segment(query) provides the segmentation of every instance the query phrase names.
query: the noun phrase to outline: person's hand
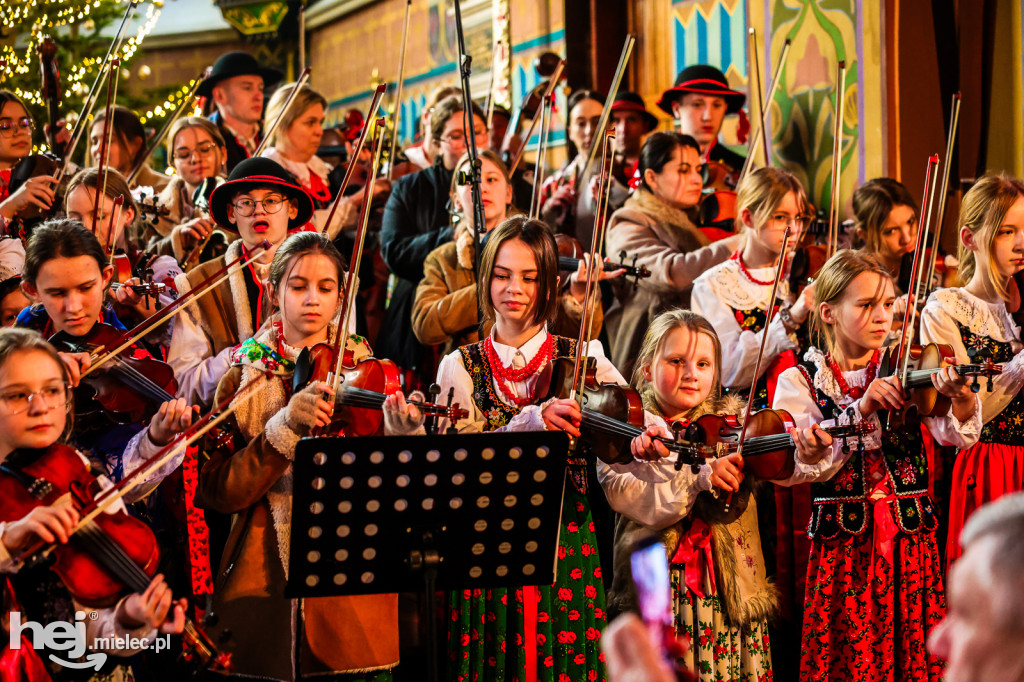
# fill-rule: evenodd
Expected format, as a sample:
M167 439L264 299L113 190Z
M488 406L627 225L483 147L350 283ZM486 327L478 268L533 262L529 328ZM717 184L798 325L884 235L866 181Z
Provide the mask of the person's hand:
M547 430L561 430L574 437L580 437L579 426L582 420L582 413L579 405L574 399L558 399L553 401L543 410L542 415Z
M652 424L643 432L631 440L631 452L635 459L646 461L656 461L670 456L670 452L663 442L656 438L671 438L658 424Z
M8 524L0 540L10 553L15 553L30 546L36 537L46 543L67 543L75 526L79 520L79 513L72 506L59 505L36 507L19 520Z
M570 291L579 303L583 301L585 294L588 275L589 253L584 253L579 260L579 264L577 270L570 276ZM608 279L619 277L626 271L621 268L610 271L605 270L602 263L596 270L595 282ZM605 261L610 261L606 257Z
M144 296L134 290L133 286L142 284L142 280L136 276L123 283L115 289L110 292L117 303L133 309L137 312L144 318L148 317L158 310L158 301L156 296Z
M123 607L118 614L119 623L126 629L133 630L143 627L156 628L163 634L180 634L184 627L187 602L184 598L174 602L172 593L162 574L156 574L144 592L131 594L123 603Z
M211 219L202 217L198 217L175 226L172 231L172 235L176 235L181 244L184 251L188 252L204 239L209 236L216 227L216 223Z
M407 435L412 433L424 423L424 416L419 408L405 399L403 392L399 390L385 398L383 409L386 435ZM417 391L410 393L410 400L424 401L423 395Z
M576 205L578 198L578 194L571 183L567 183L554 192L554 194L547 200L542 208L542 213L549 216L550 220L562 221L568 213Z
M55 141L58 144L63 144L65 145L70 142L71 136L64 119L57 120L57 129ZM50 139L51 133L49 123L44 123L44 133L47 139Z
M608 681L613 682L678 682L678 678L662 655L657 636L634 613L624 613L612 622L601 637L601 646L606 656L608 671ZM683 679L687 681L697 679L691 676Z
M743 463L743 458L741 454L736 453L717 458L710 461L711 472L710 481L713 486L731 492L739 492L740 485L744 478L742 471Z
M148 428L148 436L153 443L159 446L164 446L171 442L176 435L183 432L191 426L194 414L198 411L197 407L190 406L185 398L177 398L172 400L164 402L152 419Z
M793 437L796 449L796 456L806 464L816 464L827 455L833 444L833 438L819 426L816 424L804 429L794 428L790 431Z
M9 220L13 218L20 212L31 206L35 206L45 211L50 209L56 199L53 185L56 181L55 176L45 175L39 175L30 178L5 200L0 205L0 215Z
M89 353L83 352L72 353L68 352L59 352L58 354L61 360L64 364L68 374L69 384L73 387L77 387L80 382L82 373L91 365L91 357Z
M293 395L286 407L286 423L295 433L303 433L315 427L323 427L329 425L333 411L333 398L330 402L324 399L324 395L333 397L334 391L329 384L322 382L315 382Z
M905 405L906 397L900 382L896 374L887 377L874 379L868 387L860 401L860 412L863 417L869 417L879 410L900 410Z
M974 395L970 389L967 377L960 375L953 366L948 366L941 369L930 377L933 385L940 393L950 398L954 401L961 400L969 400L973 403Z
M814 306L814 289L815 285L813 283L804 287L790 311L791 318L798 324L803 324L807 319Z

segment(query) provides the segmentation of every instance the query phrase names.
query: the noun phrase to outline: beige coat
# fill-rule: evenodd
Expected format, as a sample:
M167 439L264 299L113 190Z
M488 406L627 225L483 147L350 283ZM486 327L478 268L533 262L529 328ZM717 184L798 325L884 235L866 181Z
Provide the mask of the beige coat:
M302 675L379 671L394 667L399 660L397 594L293 599L285 598L287 539L279 537L279 528L287 533L291 523L279 523L279 517L291 515L290 458L281 451L290 449L293 457L296 437L281 418L272 417L255 437L235 453L216 452L201 470L197 498L201 506L234 516L217 579L215 605L220 625L234 633L223 648L233 652L234 674L274 680L293 680L294 633L299 633L299 668ZM240 424L251 420L252 412L278 414L285 395L281 386L268 386L235 413ZM218 386L216 403L237 391L243 379L243 367L232 367ZM272 377L271 382L291 381L289 377Z
M638 189L610 219L605 241L607 255L615 259L624 251L629 264L636 255L636 266L645 266L652 274L649 278L641 279L635 288L632 280L612 280L616 299L605 315L610 343L610 357L623 376L630 377L647 328L658 314L671 308L689 308L693 281L707 269L726 260L737 247L738 237L712 243L689 219L684 212L669 206L644 189Z
M412 310L412 328L418 340L425 345L443 345L442 356L448 354L459 347L479 340L477 325L477 289L474 278L473 265L472 233L464 228L458 232L455 241L444 244L431 252L424 263L424 276L417 288ZM550 326L551 333L578 339L582 306L566 290L561 296L556 318ZM598 338L603 320L603 312L599 299L595 299L595 312L592 338ZM484 331L489 334L491 325L487 322Z

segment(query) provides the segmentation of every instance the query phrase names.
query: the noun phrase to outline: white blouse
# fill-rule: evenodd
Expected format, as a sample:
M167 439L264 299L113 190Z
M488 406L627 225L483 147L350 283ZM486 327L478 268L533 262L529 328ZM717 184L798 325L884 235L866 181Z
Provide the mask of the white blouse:
M989 303L971 294L964 288L938 289L930 295L922 313L921 322L921 343L949 344L953 349L958 364L967 364L984 359L969 357L958 327L958 323L976 334L1001 342L1021 341L1021 328L1014 323L1002 300L995 303ZM981 380L984 399L982 406L982 419L986 424L999 414L1014 398L1024 385L1024 349L1004 364L1002 373L994 378L992 392L986 391L986 380Z
M737 260L728 260L708 270L695 280L691 296L691 308L706 318L716 330L722 346L721 382L723 387L738 390L749 390L754 377L754 369L763 334L767 333L768 337L760 370L762 377L774 357L785 351L797 349L796 338L788 333L780 317L776 314L767 328L757 333L742 329L735 316L735 310L769 309L772 285L755 284L742 273ZM776 268L770 267L747 269L751 276L760 281L774 281ZM791 304L792 300L787 280L781 280L777 296Z

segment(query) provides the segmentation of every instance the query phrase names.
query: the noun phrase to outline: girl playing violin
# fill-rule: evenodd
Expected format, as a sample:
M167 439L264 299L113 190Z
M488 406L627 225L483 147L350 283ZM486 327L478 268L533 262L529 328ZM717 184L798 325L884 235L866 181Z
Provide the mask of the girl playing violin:
M548 325L558 306L558 260L555 240L545 223L515 215L493 231L483 251L480 271L484 284L478 288L479 305L486 319L494 324L487 338L446 355L439 366L437 381L444 395L454 387L454 402L469 409L469 417L459 422L459 432L561 430L578 437L582 414L575 400L549 398L550 366L556 358L574 357L576 341L549 333ZM587 498L574 484L587 465L570 465L578 470L564 496L555 585L513 590L491 589L475 596L470 591L452 593L449 651L453 679L499 680L510 667L521 680L529 666L536 670L539 680L582 682L605 677L598 637L606 622L604 593L594 527ZM406 431L420 421L400 394L388 398L385 415L396 431ZM598 382L626 383L603 354L598 341L590 341L590 351L597 361ZM524 599L536 599L536 642L524 641ZM482 630L486 618L488 633Z
M398 662L397 595L375 595L306 599L301 602L298 629L293 629L295 602L282 596L288 570L292 485L291 465L298 441L314 427L329 425L334 405L323 397L332 392L329 385L318 381L293 394L291 378L301 349L332 341L337 332L345 264L334 245L319 233L301 232L289 237L278 250L270 268L268 290L277 310L270 325L232 351L232 367L218 386L217 404L254 381L263 383L256 397L239 406L232 415L244 445L232 454L219 450L200 471L199 500L206 508L237 515L225 551L215 602L222 624L232 631L237 674L277 680L293 680L293 651L302 651L297 665L304 675L335 675L331 680L390 680L389 670ZM356 361L371 354L365 340L353 335L346 338L346 347Z
M633 379L643 398L648 432L632 440L633 462L625 464L598 464L598 477L611 506L620 514L616 526L614 576L609 598L610 615L637 608L629 559L637 541L653 532L659 535L670 558L674 623L677 634L687 633L690 646L684 663L703 680L740 679L770 679L771 667L767 622L777 608L776 590L768 583L758 527L756 502L741 470L742 458L738 453L710 460L694 475L688 465L676 472L675 455L650 436L671 437L667 422L695 420L705 414L739 414L743 406L736 396L722 396L719 375L723 351L713 328L705 319L688 310L675 309L660 313L650 324L639 352ZM730 492L738 493L733 502L742 513L725 518L714 498Z
M690 290L696 275L726 260L740 244L738 235L712 244L692 222L686 211L696 206L701 198L702 182L699 146L693 138L679 133L657 132L650 135L641 149L638 164L640 185L624 206L611 216L605 240L605 252L612 256L622 252L639 257L635 264L645 266L652 277L635 282L621 281L614 285L616 300L608 312L608 326L612 360L623 373L630 374L648 326L661 311L677 307L688 308L690 304Z
M31 206L43 210L49 210L55 200L53 184L56 178L48 175L40 175L30 178L14 192L10 192L11 171L18 162L32 153L32 135L35 125L27 109L16 95L7 90L0 90L0 225L8 223L20 212Z
M947 560L951 562L960 556L959 535L965 521L980 506L1006 493L1024 488L1024 448L1020 423L1024 408L1024 355L1021 351L1020 322L1012 318L1006 307L1011 287L1024 266L1024 182L1004 174L983 176L964 196L960 214L960 277L965 286L938 290L929 297L921 318L921 343L947 344L953 347L958 364L986 360L1004 364L982 406L983 427L977 444L958 453L953 467L948 536L946 546Z
M477 290L473 269L474 251L473 240L474 236L471 185L458 183L458 172L468 167L469 157L465 154L456 166L451 189L452 206L461 217L454 227L455 238L432 251L423 265L424 277L417 288L412 311L413 330L420 342L427 345L442 344L445 355L461 346L478 341ZM483 233L488 233L505 221L512 209L513 190L506 166L495 152L486 149L480 151L481 169L481 188L486 224ZM581 260L578 272L571 276L569 290L559 297L559 304L553 329L556 333L571 336L578 334L585 288L585 268ZM594 336L600 331L602 317L601 307L597 305L594 312ZM599 277L604 280L622 273L601 270Z
M926 653L927 633L941 621L945 609L941 561L935 539L936 514L927 490L928 475L919 419L904 411L902 420L883 431L879 413L889 411L889 421L907 405L907 396L897 375L878 377L879 359L891 326L895 296L891 275L877 260L850 250L838 251L821 269L816 284L812 326L824 344L823 351L811 346L800 365L786 370L779 379L772 407L788 411L795 418L798 468L789 482L812 481L813 509L808 531L812 541L806 583L800 680L939 680L943 663ZM935 389L952 400L949 412L922 420L939 444L970 448L980 432L980 402L954 368L948 366L930 377ZM830 426L836 409L853 412L845 421L874 423L876 429L862 438L861 445L846 448L821 431L819 425Z
M0 329L0 573L9 574L15 609L21 611L22 621L33 620L45 626L56 621L75 623L75 611L93 612L98 618L85 618L86 643L91 647L101 638L114 637L153 638L159 633L181 633L184 625L185 600L174 600L162 575L157 574L144 592L128 595L109 608L91 609L74 602L52 571L36 568L22 569L19 555L39 542L65 544L81 517L73 506L62 503L35 506L26 514L22 509L35 504L24 483L32 481L33 474L24 470L43 457L50 463L45 475L51 485L67 487L68 480L59 480L59 471L69 472L73 480L90 481L95 477L103 487L111 484L105 477L91 472L89 461L81 454L61 443L69 427L72 400L67 369L58 354L37 332L21 329ZM25 679L50 680L39 654L23 638L21 650L6 649L0 657L0 664L6 673L27 675ZM138 652L112 644L103 652L125 658ZM118 501L111 511L124 513L124 502ZM68 671L57 668L51 671L58 680Z

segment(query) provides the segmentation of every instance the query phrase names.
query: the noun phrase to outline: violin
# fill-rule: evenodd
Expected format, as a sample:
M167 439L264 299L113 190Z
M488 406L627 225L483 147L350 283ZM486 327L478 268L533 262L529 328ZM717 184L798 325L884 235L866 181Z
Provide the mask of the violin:
M1007 296L1006 307L1012 318L1017 325L1024 328L1024 305L1022 305L1022 292L1024 292L1024 270L1020 270L1010 277L1007 286Z
M60 75L58 65L56 61L57 45L50 36L46 35L42 39L37 48L40 59L42 94L47 103L48 123L48 140L54 156L58 159L63 159L64 153L64 143L57 141L59 112L61 98Z
M6 519L22 517L37 506L72 504L83 518L67 543L48 546L39 543L17 558L30 566L37 564L52 551L55 560L51 567L77 602L92 608L112 607L124 594L145 592L157 570L160 558L158 545L152 530L146 524L122 511L89 514L97 508L98 484L74 449L62 443L57 443L44 450L14 452L0 472L0 511ZM199 668L222 672L231 672L231 655L220 652L202 628L186 617L183 635L185 660L198 663ZM18 461L24 461L24 465L13 467Z
M116 423L123 424L144 422L152 418L159 409L162 403L173 399L178 386L173 369L165 363L150 357L131 357L125 352L113 357L102 371L84 375L75 391L77 414L90 414L101 412ZM49 342L60 351L75 353L88 352L95 362L99 350L116 347L123 339L125 334L108 324L97 322L86 336L74 337L62 331L50 337Z
M555 238L559 256L559 269L564 272L576 272L583 257L583 250L578 240L568 234L555 234ZM621 269L625 271L624 278L634 278L634 285L641 279L649 278L652 274L644 265L636 266L637 258L634 254L632 265L625 262L627 254L623 250L619 254L619 262L615 263L608 261L603 261L603 271L609 272Z
M1002 367L989 361L967 364L955 364L955 353L951 345L930 343L926 345L912 344L908 346L894 346L886 351L879 363L878 377L886 377L898 374L909 401L903 412L913 406L920 417L944 415L949 411L951 403L949 398L938 391L932 383L931 376L951 365L959 375L972 378L970 386L972 392L977 393L981 390L980 377L986 378L986 390L993 391L993 377L1002 374ZM899 416L890 412L890 426L899 423ZM907 348L910 357L905 358L900 348ZM900 370L906 359L906 372Z

